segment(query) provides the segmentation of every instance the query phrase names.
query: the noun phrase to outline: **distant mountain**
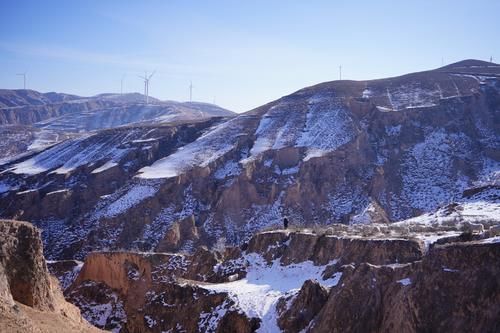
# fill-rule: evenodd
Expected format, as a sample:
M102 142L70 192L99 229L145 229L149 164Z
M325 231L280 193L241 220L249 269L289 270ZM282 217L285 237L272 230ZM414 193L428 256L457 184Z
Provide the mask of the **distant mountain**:
M140 113L139 109L143 108L147 114L153 105L157 109L155 116L168 115L178 112L193 118L217 116L232 116L236 114L213 104L195 102L191 103L183 103L171 101L164 102L149 96L149 105L144 104L144 96L138 93L116 94L102 94L90 97L82 97L59 93L41 93L31 90L5 90L0 90L0 125L29 125L39 122L46 121L50 122L62 116L77 117L89 112L100 112L119 108ZM151 120L148 115L143 120Z
M127 93L123 94L113 93L104 93L89 97L92 99L96 99L101 100L99 99L109 100L120 103L143 103L145 99L145 95L138 93ZM149 103L155 104L162 103L159 99L149 96Z
M447 65L436 70L439 71L455 72L460 71L471 71L477 74L479 73L483 73L487 75L491 75L493 74L500 75L500 65L490 62L472 59L468 59Z
M167 101L155 104L133 103L126 103L90 109L76 110L65 113L58 117L54 117L34 124L35 127L44 129L59 130L67 132L83 132L129 125L136 125L141 123L148 124L174 122L196 121L213 117L231 117L235 114L215 105L199 103L194 104L174 102Z
M0 128L0 147L5 147L0 152L0 160L10 160L17 155L52 145L69 137L92 131L120 126L143 124L156 124L191 121L197 121L214 117L233 117L234 113L218 106L206 103L183 103L171 101L163 102L151 97L147 106L144 102L144 96L138 93L122 94L102 94L88 98L65 94L55 93L41 93L31 90L0 90L0 125L10 125L5 128Z
M49 104L66 102L74 100L81 99L81 97L73 95L52 92L46 93L42 93L32 90L28 90L20 89L16 90L0 89L0 108L18 107L22 106L41 105L45 105Z
M46 251L51 258L82 258L91 250L102 248L131 248L161 251L188 251L198 245L211 245L223 238L227 243L238 244L257 231L280 225L286 215L294 226L338 223L392 222L428 213L454 202L486 201L494 209L499 209L500 163L500 130L497 119L500 108L500 65L482 62L467 61L433 70L372 81L332 81L305 88L248 112L228 119L202 117L182 124L156 122L163 117L154 112L163 105L155 105L144 111L150 119L132 126L98 131L67 140L33 155L3 162L0 175L0 216L30 220L45 230ZM81 112L82 121L51 121L41 125L52 129L55 125L92 124L93 112ZM177 103L174 108L186 108L193 115L202 116L199 106L192 103ZM106 116L102 122L116 127L115 116ZM129 112L135 114L138 110L131 106ZM480 197L469 193L483 193Z

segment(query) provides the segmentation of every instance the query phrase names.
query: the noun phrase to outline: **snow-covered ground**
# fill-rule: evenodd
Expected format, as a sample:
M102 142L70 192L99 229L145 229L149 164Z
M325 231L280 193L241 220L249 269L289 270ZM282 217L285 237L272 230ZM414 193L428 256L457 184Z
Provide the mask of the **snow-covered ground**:
M50 146L60 141L61 141L61 134L56 131L50 130L42 130L38 132L35 132L35 139L30 145L27 149L30 150L34 150L36 151L41 150Z
M312 262L308 261L284 266L280 265L279 259L274 260L270 266L260 255L252 253L244 256L244 260L247 260L249 264L247 271L247 276L243 279L237 281L217 284L206 284L200 285L200 287L218 292L227 292L231 298L241 310L243 310L248 317L256 317L261 318L262 322L258 332L278 332L276 306L279 299L284 296L292 296L298 293L304 282L309 279L314 279L319 281L323 285L327 287L333 287L337 285L341 277L342 273L335 273L332 278L325 280L321 277L326 266L315 266ZM329 264L333 264L337 261L333 261Z
M77 277L83 266L83 262L79 261L77 261L77 263L73 268L71 271L68 271L61 275L59 275L55 274L59 281L61 289L64 291L65 290L74 282ZM47 260L47 264L55 263L58 261L55 261Z
M403 171L402 176L404 184L402 194L412 207L426 211L430 211L443 204L450 202L457 193L461 193L467 186L468 182L468 178L464 176L460 177L454 170L454 164L457 158L463 158L472 157L471 140L465 135L461 133L448 133L443 129L433 130L433 131L426 136L424 141L415 145L406 153L405 160L402 167Z
M426 225L434 225L453 224L461 222L468 222L475 223L483 221L497 221L500 225L500 202L477 200L479 201L464 202L460 204L460 208L452 212L448 212L446 207L438 210L436 212L423 214L419 216L402 221L393 223L392 225L409 225L413 224Z
M441 98L440 93L438 89L427 89L420 87L418 83L413 83L408 85L395 88L396 89L387 90L388 99L389 99L393 110L396 111L408 108L427 107L435 106L437 101Z
M243 132L242 118L235 118L217 126L205 134L200 137L194 142L182 147L172 154L155 162L150 166L140 169L138 173L138 177L148 179L175 177L194 167L205 167L232 150L236 147L237 139Z
M152 196L157 192L157 188L147 185L137 185L133 187L117 200L113 202L102 212L102 216L107 217L111 217L116 216L123 213L128 209L146 199Z
M97 168L92 171L92 174L95 174L103 172L109 169L114 167L114 166L118 165L117 163L111 160L101 166Z
M342 100L320 95L314 97L309 100L308 105L309 109L306 118L306 122L303 131L297 139L295 145L298 147L303 147L307 148L307 152L304 161L317 157L323 156L325 153L333 151L342 145L352 140L356 134L353 120L349 115L349 111Z
M27 160L14 165L9 171L18 174L22 174L33 175L55 169L53 173L64 174L84 165L89 165L102 159L109 159L115 162L120 160L124 156L127 151L126 149L117 148L119 141L125 140L127 137L107 137L94 142L95 137L92 135L87 135L80 138L72 140L68 140L44 151Z
M353 139L355 132L354 124L343 99L337 97L332 93L322 93L313 96L307 100L307 109L299 109L296 102L283 101L272 107L268 111L262 118L255 134L256 140L250 152L249 160L268 150L274 150L292 146L306 148L306 154L304 161L323 155L334 150Z
M352 140L356 132L348 110L342 99L329 96L318 95L310 98L306 109L302 109L293 102L282 101L269 109L267 113L263 115L254 134L256 138L248 157L242 155L240 160L233 161L219 169L215 175L217 179L222 179L229 175L236 175L239 171L239 164L246 164L267 150L276 150L287 147L302 147L307 150L305 160L323 155ZM171 155L157 161L150 166L139 170L138 178L168 178L175 177L194 167L205 167L236 148L238 137L245 133L245 117L238 117L213 128L194 142L181 148Z

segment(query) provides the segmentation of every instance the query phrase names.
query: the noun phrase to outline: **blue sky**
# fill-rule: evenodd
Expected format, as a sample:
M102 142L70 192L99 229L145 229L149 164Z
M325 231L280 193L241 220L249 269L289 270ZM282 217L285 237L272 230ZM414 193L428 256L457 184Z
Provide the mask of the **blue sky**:
M125 74L125 92L142 91L143 85L137 75L143 74L145 70L157 72L151 81L150 94L161 99L185 100L189 98L189 81L193 81L193 99L217 104L238 112L246 111L306 86L339 78L339 65L342 65L343 78L359 80L393 76L440 66L443 58L444 64L468 58L488 60L490 56L500 63L500 1L493 0L457 1L293 1L217 1L154 1L50 1L0 0L0 88L22 88L22 79L15 73L28 72L28 88L45 92L50 91L73 93L85 96L105 92L120 92L120 78Z

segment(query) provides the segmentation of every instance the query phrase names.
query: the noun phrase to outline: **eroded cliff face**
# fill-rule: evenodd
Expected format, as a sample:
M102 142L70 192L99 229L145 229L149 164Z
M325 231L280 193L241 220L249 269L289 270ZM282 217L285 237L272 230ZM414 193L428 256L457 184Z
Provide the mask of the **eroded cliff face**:
M114 218L124 207L141 206L142 210L131 216L138 216L126 228L131 231L126 231L121 235L124 244L130 240L129 232L135 235L138 229L142 230L144 222L144 210L150 209L156 212L158 204L147 204L142 207L141 202L154 192L160 186L161 181L143 182L139 180L128 183L137 170L157 159L169 154L183 144L194 140L217 121L216 119L187 124L114 129L92 134L74 141L68 141L60 144L18 164L19 168L10 169L4 165L1 177L0 193L0 215L32 221L43 229L47 255L58 254L52 257L72 259L75 252L88 243L80 242L84 233L88 238L99 239L106 230L92 230L96 219ZM119 197L135 186L136 190L126 196L119 202L94 217L85 215L103 200L117 201L113 195ZM116 221L109 221L105 229L116 228ZM101 238L115 241L113 235ZM84 220L79 220L78 216L85 216ZM72 225L73 231L66 230ZM65 228L64 237L60 234ZM64 238L66 243L60 243Z
M258 325L258 320L249 318L238 311L234 301L230 300L226 293L214 293L187 281L208 282L227 281L229 272L218 272L213 269L221 262L222 254L208 251L201 248L193 255L119 252L93 253L88 256L78 276L73 283L65 292L67 299L80 307L84 317L100 328L126 332L159 332L168 330L193 332L200 331L226 332L235 329L239 332L252 332Z
M2 221L0 224L0 233L2 237L2 245L1 249L2 265L6 274L7 280L11 295L17 301L31 307L41 310L54 309L50 279L43 255L43 251L41 239L39 231L30 224L25 222Z
M270 231L257 234L244 244L217 252L200 248L193 254L143 253L115 252L91 253L76 280L66 291L67 298L80 307L86 318L98 326L123 332L161 332L165 331L210 332L279 332L359 332L467 330L496 331L500 306L499 263L500 257L499 220L468 220L449 224L456 217L451 213L441 216L437 212L426 220L409 220L393 225L346 226L337 225L321 230Z
M0 332L38 332L42 333L57 332L101 332L83 320L78 309L64 300L56 279L49 275L43 254L42 242L39 231L28 222L8 221L0 220Z
M356 262L364 262L381 265L397 262L406 263L418 260L422 257L424 250L424 244L421 240L389 238L352 238L336 237L332 235L324 235L296 233L287 234L283 233L268 232L259 234L251 239L248 246L248 251L262 254L268 260L279 258L281 263L285 265L309 260L318 265L324 265L337 258L341 264ZM279 235L284 238L274 242L274 238ZM268 244L276 244L270 249Z
M437 245L420 261L407 265L389 267L366 264L343 268L342 288L332 289L325 304L307 331L312 332L382 332L395 331L404 332L441 331L469 331L496 332L500 327L498 321L500 300L499 269L498 257L500 253L500 243L472 242L441 245ZM293 303L292 307L302 306Z
M500 135L496 120L500 104L500 66L483 62L466 61L435 70L386 79L369 81L333 81L306 88L244 114L199 130L193 136L173 136L156 128L154 134L122 130L102 147L92 139L68 141L24 160L7 164L0 178L5 193L1 195L2 215L14 218L28 218L48 232L44 234L49 257L55 259L82 259L92 249L123 248L144 251L192 251L199 245L211 246L217 242L235 245L249 239L254 233L281 225L284 215L296 226L326 225L334 223L388 223L427 213L454 202L464 204L484 200L465 193L489 186L498 189ZM144 140L170 141L172 149L162 151ZM116 152L129 151L130 141L141 141L126 159ZM82 164L66 154L55 153L67 149L82 159ZM83 154L99 161L94 165ZM49 183L46 190L39 188Z

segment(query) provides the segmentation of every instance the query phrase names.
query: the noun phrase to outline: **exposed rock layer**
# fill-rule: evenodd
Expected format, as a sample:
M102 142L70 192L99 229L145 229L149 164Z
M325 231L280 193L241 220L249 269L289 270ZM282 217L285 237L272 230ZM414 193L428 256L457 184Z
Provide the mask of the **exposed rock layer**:
M32 156L4 165L0 180L4 193L0 195L1 216L29 219L45 230L54 229L45 235L49 257L53 259L82 259L90 249L119 248L159 251L190 251L202 244L210 246L218 242L236 245L248 239L256 232L280 225L286 215L294 226L340 223L393 222L433 211L454 201L459 203L484 200L467 194L479 187L498 186L500 130L495 120L500 106L500 65L475 61L466 61L435 70L373 81L332 81L306 88L212 127L215 122L177 127L176 134L164 129L118 129L102 132L84 140L73 139ZM67 149L73 154L60 154Z
M91 326L81 317L78 309L65 301L55 278L49 275L43 255L42 244L39 231L29 223L16 221L6 221L0 220L0 332L9 332L63 333L92 332L99 332L101 331Z
M422 242L405 237L381 239L363 236L352 228L350 236L315 234L298 231L278 231L256 234L242 249L229 248L223 253L215 253L201 249L193 255L154 253L95 253L89 256L77 280L67 291L71 300L88 312L92 312L92 304L99 304L99 294L114 294L113 298L122 303L126 319L121 319L122 331L155 332L176 328L194 332L226 332L230 331L253 332L270 320L285 332L375 332L402 331L406 332L466 330L492 332L498 330L497 318L500 314L500 270L500 242L488 231L458 236L433 235L441 240L424 251ZM230 293L211 288L213 282L218 286L242 280L253 268L255 255L264 258L264 267L259 267L262 275L266 268L272 271L278 265L285 269L308 262L324 268L322 279L304 281L300 290L286 292L264 317L252 317L242 300ZM260 286L258 276L255 285L241 285L240 293L252 292L252 288L264 288L266 283L265 279ZM333 277L338 280L329 288L322 285ZM94 295L86 290L90 287L103 291ZM108 319L108 323L114 320L116 311ZM415 233L410 238L419 238Z

